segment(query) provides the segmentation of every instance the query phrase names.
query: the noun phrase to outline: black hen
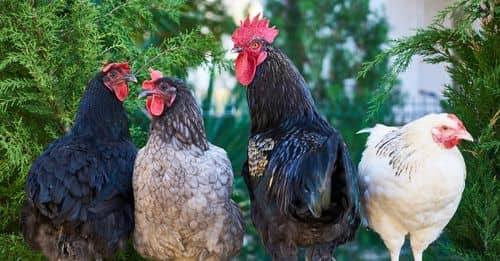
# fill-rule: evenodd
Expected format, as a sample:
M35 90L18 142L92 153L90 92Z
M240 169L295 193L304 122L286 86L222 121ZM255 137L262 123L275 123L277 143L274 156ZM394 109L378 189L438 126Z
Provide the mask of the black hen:
M336 246L353 239L360 222L357 174L346 145L338 132L334 129L319 115L305 81L290 60L278 49L270 45L277 33L276 29L268 27L268 20L256 17L252 20L246 19L233 34L234 50L240 52L236 62L236 75L241 84L248 85L247 98L251 116L251 134L248 147L248 158L243 170L243 175L251 195L252 219L268 251L274 260L295 260L298 247L307 247L306 257L310 260L330 260Z
M132 144L128 128L127 116L122 103L128 93L127 81L136 81L126 63L108 65L91 80L80 103L74 126L67 134L50 144L45 152L34 161L25 186L26 200L21 213L21 222L22 232L27 243L34 249L40 251L51 260L89 260L111 257L125 245L133 228L133 205L132 180L133 166L136 154L136 147Z

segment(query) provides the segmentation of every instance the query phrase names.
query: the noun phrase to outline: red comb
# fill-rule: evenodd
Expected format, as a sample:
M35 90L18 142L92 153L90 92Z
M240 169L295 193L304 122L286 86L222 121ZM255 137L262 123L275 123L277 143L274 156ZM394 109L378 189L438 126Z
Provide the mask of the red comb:
M240 22L240 27L235 30L232 35L232 39L235 45L243 45L250 40L256 38L260 38L272 44L279 31L274 27L269 27L269 20L263 17L259 20L260 13L254 17L251 21L248 15L245 20Z
M149 69L150 75L153 81L156 81L158 79L163 78L163 73L161 71L155 70L154 69L150 67Z
M163 78L163 74L161 71L155 70L154 69L150 67L149 70L151 78L151 80L147 80L142 83L142 88L146 90L150 90L154 88L154 87L153 83L157 80L161 78Z
M127 62L123 62L125 63L111 63L102 68L102 72L106 73L107 72L112 68L120 68L130 73L131 69Z

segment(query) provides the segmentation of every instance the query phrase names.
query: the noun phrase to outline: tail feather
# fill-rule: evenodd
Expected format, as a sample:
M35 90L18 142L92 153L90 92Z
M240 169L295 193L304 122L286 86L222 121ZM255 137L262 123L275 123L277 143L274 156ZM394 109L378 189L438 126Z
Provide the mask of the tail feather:
M303 197L306 204L313 216L317 218L321 216L322 211L328 208L331 202L331 194L332 188L331 175L334 170L337 159L337 152L340 139L338 136L330 136L318 150L308 152L307 154L303 156L297 170L300 173L308 173L310 174L301 176L300 186L297 191L305 191Z
M303 188L298 188L299 191L305 191L303 198L312 215L317 218L321 216L322 212L326 211L330 213L335 212L334 216L340 215L349 209L349 217L351 224L359 224L359 197L356 168L350 156L346 145L343 141L340 135L331 135L319 149L308 153L303 157L298 170L302 173L308 173L308 175L303 175L300 184ZM334 211L331 206L336 206Z
M371 133L371 132L373 128L366 128L362 129L356 132L356 134L358 134Z
M373 146L377 143L388 133L399 129L401 127L388 126L381 124L376 124L374 127L370 128L365 128L355 133L358 134L369 133L368 140L367 138L366 146Z
M351 224L355 224L356 228L359 223L360 217L360 210L361 208L360 203L360 199L358 181L358 175L357 170L350 156L349 152L345 143L341 144L342 162L344 170L346 185L349 194L347 199L349 204L346 207L352 210L349 217Z

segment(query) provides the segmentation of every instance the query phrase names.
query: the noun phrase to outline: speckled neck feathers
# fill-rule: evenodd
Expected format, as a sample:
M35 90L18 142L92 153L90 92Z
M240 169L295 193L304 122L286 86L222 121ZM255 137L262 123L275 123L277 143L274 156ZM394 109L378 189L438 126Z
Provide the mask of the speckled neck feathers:
M169 143L175 146L179 149L188 149L193 145L204 151L208 150L208 142L206 138L203 122L200 109L190 91L184 86L177 86L177 95L172 107L166 109L160 117L153 117L151 124L151 136L156 136L161 138L164 142Z
M414 173L417 167L416 161L413 159L417 150L416 148L406 141L406 133L400 129L398 130L394 130L386 134L375 146L377 155L386 157L390 158L389 163L394 170L397 177L403 173L408 173L410 179L413 172Z
M113 140L130 139L130 135L128 129L128 121L126 112L122 103L115 96L112 91L105 87L102 81L103 73L99 72L89 83L80 102L74 126L71 131L75 136L84 137L88 137L95 140Z
M263 131L285 125L306 124L315 120L318 116L315 105L310 92L304 79L290 60L278 49L268 44L264 47L268 54L266 60L258 66L252 83L248 86L247 97L251 115L252 123L251 129L252 133Z

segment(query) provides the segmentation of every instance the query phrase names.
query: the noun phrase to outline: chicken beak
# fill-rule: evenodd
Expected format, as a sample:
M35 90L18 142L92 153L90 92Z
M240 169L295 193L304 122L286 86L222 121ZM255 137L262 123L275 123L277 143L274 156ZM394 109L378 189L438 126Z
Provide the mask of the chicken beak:
M149 90L145 90L140 93L138 97L139 98L141 99L147 97L147 96L156 95L164 97L168 97L175 96L177 92L177 89L174 87L169 87L166 91L158 90L160 89Z
M138 81L135 75L133 74L127 74L123 79L127 81L137 83Z
M244 50L243 49L242 47L235 47L233 48L232 48L231 52L234 53L238 53Z
M459 132L457 136L457 138L464 140L470 141L473 142L474 140L471 134L465 130L464 130L460 132Z
M139 95L138 98L141 99L142 99L149 96L154 95L156 92L152 90L144 90L146 91L142 91Z

